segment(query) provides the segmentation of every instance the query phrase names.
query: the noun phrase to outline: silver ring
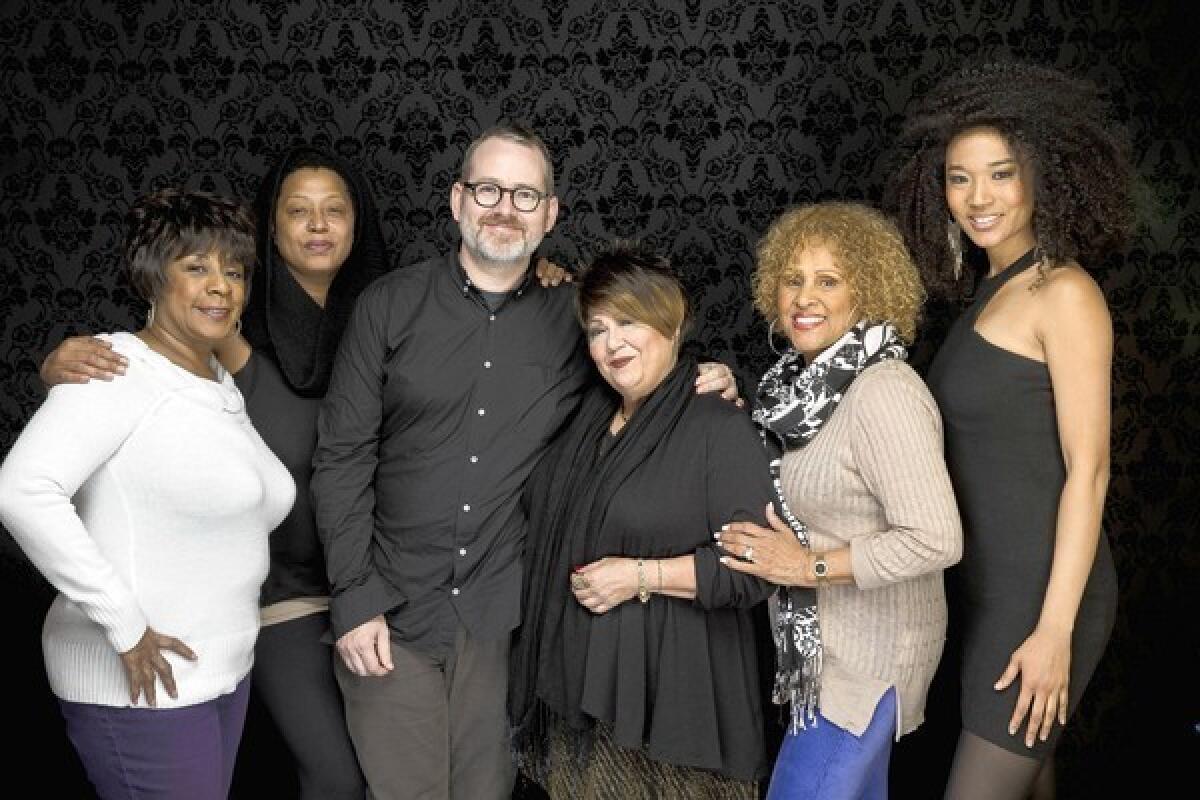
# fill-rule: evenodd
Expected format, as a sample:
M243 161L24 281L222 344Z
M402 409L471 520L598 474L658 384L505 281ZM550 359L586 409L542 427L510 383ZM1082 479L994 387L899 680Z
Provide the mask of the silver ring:
M744 560L749 562L753 562L753 546L748 545L745 551L743 556Z

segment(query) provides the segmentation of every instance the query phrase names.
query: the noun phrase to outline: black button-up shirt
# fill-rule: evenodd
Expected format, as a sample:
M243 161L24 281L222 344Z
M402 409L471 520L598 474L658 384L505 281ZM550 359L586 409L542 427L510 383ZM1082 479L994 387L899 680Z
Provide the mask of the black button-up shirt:
M460 622L474 638L493 639L507 635L519 622L525 520L518 502L525 480L549 441L574 409L592 371L573 310L573 288L543 288L530 274L503 302L491 309L452 254L387 274L360 296L341 343L327 394L320 411L312 490L332 591L332 625L337 637L383 612L396 639L435 652L451 649Z

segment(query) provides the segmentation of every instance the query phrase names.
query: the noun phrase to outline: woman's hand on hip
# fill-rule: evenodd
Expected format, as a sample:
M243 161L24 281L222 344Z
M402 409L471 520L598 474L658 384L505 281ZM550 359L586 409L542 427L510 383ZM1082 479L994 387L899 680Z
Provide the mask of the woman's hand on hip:
M812 558L811 551L799 541L788 525L777 516L771 503L765 507L769 529L748 521L731 522L712 535L726 554L720 562L731 569L758 577L778 585L789 586L812 586L810 562Z
M575 569L570 576L572 592L579 603L593 613L602 614L636 596L638 592L638 572L636 559L620 557L607 557Z
M1010 735L1017 735L1027 715L1029 719L1024 743L1031 748L1037 737L1046 742L1056 718L1060 725L1065 725L1067 717L1071 635L1069 631L1054 631L1039 626L1013 653L1005 670L993 687L998 691L1004 691L1020 676L1020 692L1008 730Z
M179 639L159 633L148 626L142 637L134 647L120 655L129 684L131 705L137 705L139 695L144 694L148 706L156 707L157 681L161 681L170 698L177 699L178 693L171 666L163 655L163 651L171 651L188 660L194 661L198 658L193 651Z

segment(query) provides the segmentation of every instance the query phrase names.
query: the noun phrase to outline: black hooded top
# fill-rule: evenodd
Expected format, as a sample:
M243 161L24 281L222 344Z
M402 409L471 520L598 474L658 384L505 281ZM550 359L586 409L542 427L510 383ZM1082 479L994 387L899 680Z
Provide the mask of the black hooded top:
M337 347L357 296L374 279L389 269L377 211L364 178L350 166L311 147L293 149L265 176L257 200L259 260L243 318L243 333L253 351L248 363L233 377L245 399L248 414L267 445L288 468L297 486L296 502L286 519L270 536L270 571L259 601L265 606L297 597L326 597L329 593L323 551L318 538L309 494L318 407L325 393ZM316 304L293 277L274 246L274 209L283 179L298 168L327 168L336 171L348 185L355 213L354 239L350 252L331 285L324 310Z
M243 318L243 334L253 349L271 358L280 368L290 387L303 397L322 397L326 390L337 346L360 291L389 268L377 210L367 183L357 170L335 157L306 146L290 150L265 176L255 202L259 262ZM326 168L337 172L348 186L355 214L352 248L330 288L324 309L317 305L293 277L274 246L275 208L282 183L288 175L300 168Z

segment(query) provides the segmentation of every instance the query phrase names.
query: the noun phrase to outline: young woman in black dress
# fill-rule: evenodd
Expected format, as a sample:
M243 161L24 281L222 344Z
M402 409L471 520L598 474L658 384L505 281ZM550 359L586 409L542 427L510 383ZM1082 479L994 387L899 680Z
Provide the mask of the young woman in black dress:
M1112 327L1104 296L1081 264L1096 264L1118 246L1130 223L1129 174L1124 144L1094 86L1048 69L1018 65L988 65L959 72L936 87L911 114L901 138L901 160L887 198L931 292L963 300L973 288L963 257L986 256L987 272L936 357L927 379L944 415L947 459L964 523L965 539L958 596L962 626L962 729L946 790L947 798L1023 798L1035 786L1053 791L1050 753L1105 649L1115 614L1117 580L1101 522L1109 470Z

